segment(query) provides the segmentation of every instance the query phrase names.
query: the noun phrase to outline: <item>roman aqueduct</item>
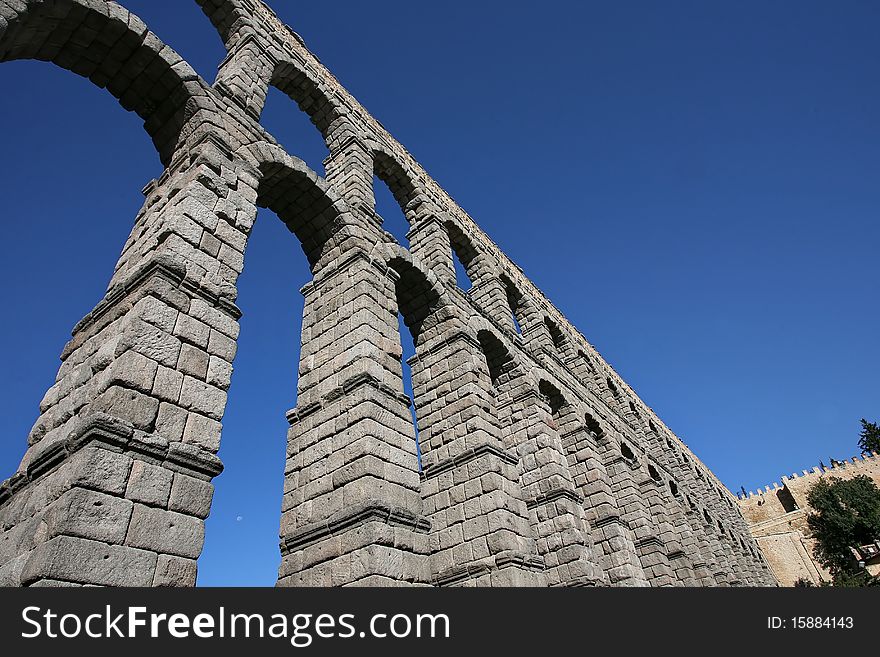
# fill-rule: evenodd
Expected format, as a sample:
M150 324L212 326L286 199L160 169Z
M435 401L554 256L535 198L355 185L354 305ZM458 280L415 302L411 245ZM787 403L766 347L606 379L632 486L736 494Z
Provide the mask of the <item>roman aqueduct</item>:
M258 206L273 210L302 246L314 277L306 286L297 403L291 412L280 526L279 585L664 586L772 585L774 581L730 493L613 371L592 346L310 52L299 37L259 0L197 0L227 46L227 55L211 85L120 4L101 0L0 0L0 61L38 58L83 76L140 116L166 170L150 185L102 300L74 328L55 381L44 396L21 466L0 488L0 584L19 586L75 585L192 586L220 460L216 457L239 328L235 289ZM259 122L270 85L306 112L330 149L323 177L283 149ZM388 185L410 224L407 249L383 229L374 207L374 174ZM402 383L400 311L417 350L410 362L422 460L419 468L410 404ZM452 257L458 257L474 285L467 292L457 288Z

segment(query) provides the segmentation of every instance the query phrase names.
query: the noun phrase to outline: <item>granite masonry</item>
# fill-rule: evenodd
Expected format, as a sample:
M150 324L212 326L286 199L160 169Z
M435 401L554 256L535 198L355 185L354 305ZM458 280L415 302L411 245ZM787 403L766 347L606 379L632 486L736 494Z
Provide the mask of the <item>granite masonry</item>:
M305 300L296 408L289 411L284 495L281 501L279 586L373 585L484 586L720 586L776 584L732 496L547 299L309 51L301 38L258 0L197 0L227 46L215 83L209 84L121 4L99 0L0 0L0 60L46 60L90 80L141 117L166 170L150 185L102 300L74 328L54 384L46 391L19 470L0 487L0 584L16 586L193 586L216 476L223 470L217 452L239 330L236 285L258 206L272 210L300 243L314 275L302 290ZM322 177L280 147L259 121L269 87L276 87L306 112L330 149ZM407 250L385 231L374 207L373 175L389 186L410 224ZM401 339L414 340L416 354L410 361L423 467L419 468L410 404L402 383ZM473 285L467 292L456 286L453 256L461 260ZM412 335L400 336L398 312Z

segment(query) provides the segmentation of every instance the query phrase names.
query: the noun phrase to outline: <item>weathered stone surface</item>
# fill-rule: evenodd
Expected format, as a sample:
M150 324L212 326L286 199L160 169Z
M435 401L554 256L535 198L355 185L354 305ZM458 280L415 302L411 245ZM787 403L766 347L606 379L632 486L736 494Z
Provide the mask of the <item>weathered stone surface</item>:
M125 544L132 547L194 559L198 557L202 549L204 538L204 525L200 520L183 514L151 508L136 503L132 515L131 524Z
M196 413L189 413L183 435L183 441L187 443L191 443L209 450L215 452L219 449L220 439L222 428L222 424L214 419L205 417Z
M90 79L140 116L167 170L144 189L145 199L102 301L75 326L56 378L42 399L19 472L0 489L0 583L48 586L75 584L193 586L212 496L223 418L240 329L236 286L259 205L275 213L303 249L314 277L306 284L296 408L288 413L279 585L595 586L773 585L773 578L729 493L505 254L261 1L199 2L215 23L225 25L224 43L237 44L221 64L216 84L210 86L141 22L116 3L72 0L47 11L43 3L0 0L0 56L48 59ZM275 86L306 112L329 146L323 178L283 149L258 121L270 86ZM410 225L407 249L386 232L375 210L374 175L389 186ZM401 339L417 345L411 365L413 400L403 395ZM473 285L466 293L456 288L455 255ZM418 465L411 404L417 416L423 470Z
M73 488L63 495L46 510L44 521L47 527L46 534L49 539L60 535L75 536L110 543L123 543L127 532L132 511L132 501L101 493L80 488Z
M168 555L159 554L155 577L152 585L158 587L191 587L195 585L197 574L197 565L195 560Z
M210 511L214 488L212 483L177 473L174 477L168 506L170 510L201 518L207 518Z
M153 506L166 507L171 490L173 473L163 467L149 464L136 459L133 463L126 493L127 499Z
M29 555L21 573L21 584L32 585L41 580L57 580L113 586L151 586L155 572L157 559L156 553L123 546L107 544L86 539L67 536L58 536L40 545Z

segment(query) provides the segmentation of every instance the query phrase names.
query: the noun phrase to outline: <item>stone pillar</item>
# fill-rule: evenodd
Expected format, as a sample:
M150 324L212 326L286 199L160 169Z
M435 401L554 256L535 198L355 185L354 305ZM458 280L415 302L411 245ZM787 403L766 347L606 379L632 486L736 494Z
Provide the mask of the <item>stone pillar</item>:
M684 500L679 486L684 482L676 483L671 479L662 483L661 495L669 518L677 535L681 552L669 555L675 566L677 575L686 586L710 586L714 584L705 557L700 548L699 539L694 535L695 527L688 515L690 510ZM668 474L677 477L681 476L679 461L672 457L662 444L652 422L646 426L643 418L631 408L633 414L652 453Z
M630 527L623 518L613 494L610 479L599 454L598 437L582 423L575 421L562 424L567 427L562 436L574 483L584 500L584 509L591 532L596 558L608 578L610 584L616 586L649 586L637 555Z
M659 531L641 491L641 483L649 476L642 472L637 460L623 455L617 447L615 439L607 438L603 442L603 456L607 470L611 479L612 490L623 513L623 518L633 530L635 545L644 572L652 587L675 585L675 578L666 553L665 545L659 537Z
M737 569L737 578L742 586L752 585L754 575L751 560L746 554L740 539L740 530L736 523L737 510L730 506L727 498L722 498L718 506L719 513L726 530L726 536L733 563Z
M407 397L403 391L394 284L385 271L360 251L353 251L315 274L314 280L303 289L305 299L297 406L287 415L290 422L281 527L281 565L278 586L427 584L428 522L422 511L414 431Z
M419 217L414 223L407 235L412 255L428 266L442 282L455 281L455 274L450 239L445 227L436 214L430 213Z
M695 574L699 578L701 586L712 587L720 584L714 574L720 570L708 539L702 517L698 509L688 503L685 512L685 516L694 537L697 553L692 560Z
M530 517L539 552L545 560L548 582L552 586L591 586L603 584L603 571L594 558L592 540L581 494L576 489L556 422L553 417L550 402L529 385L512 380L510 385L519 391L514 395L507 394L506 407L502 414L508 426L506 431L507 443L516 448L520 463L520 481L530 512Z
M265 105L271 79L277 63L265 49L251 30L243 31L236 35L235 41L223 62L220 65L214 86L223 91L253 119L258 121Z
M659 532L659 537L664 546L665 552L670 565L675 575L676 585L689 586L696 585L693 569L689 555L685 552L681 534L674 525L674 521L666 494L666 485L654 466L649 464L649 475L642 483L642 489Z
M487 365L479 343L467 333L435 330L436 339L419 340L416 356L409 361L412 369L414 398L422 452L425 508L430 517L434 581L439 585L535 586L545 584L542 560L538 557L530 528L527 508L518 482L517 457L502 445Z
M374 174L373 152L357 137L340 130L339 137L334 136L329 142L330 154L324 161L325 179L353 210L363 209L368 215L375 215Z
M511 311L508 304L506 291L501 281L488 265L481 265L478 271L487 270L477 276L469 293L475 304L497 323L511 330L514 329Z
M696 506L694 502L689 500L684 505L685 517L695 541L697 552L692 558L693 567L696 575L704 586L727 585L728 576L726 563L717 559L717 534L714 527L706 524L703 514ZM681 461L664 442L664 438L652 427L648 435L654 451L666 465L667 469L678 477L680 487L698 499L704 499L706 494L705 485L695 474L691 466Z
M122 254L105 297L76 327L64 351L56 381L39 404L41 413L28 438L29 447L16 474L0 488L0 582L11 585L193 585L213 490L210 480L223 469L216 456L238 332L239 312L233 301L246 233L238 231L238 218L246 223L255 210L248 206L249 193L236 191L249 172L219 151L218 143L206 134L173 160L160 180L146 188L147 199ZM223 210L231 200L248 211Z

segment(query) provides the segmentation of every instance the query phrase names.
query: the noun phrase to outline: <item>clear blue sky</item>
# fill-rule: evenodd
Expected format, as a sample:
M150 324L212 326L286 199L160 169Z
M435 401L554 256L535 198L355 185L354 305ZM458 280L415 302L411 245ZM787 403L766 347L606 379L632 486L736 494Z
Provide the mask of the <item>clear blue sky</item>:
M278 2L271 3L348 88L411 152L593 343L622 376L733 490L754 488L829 458L855 454L859 417L880 419L877 270L880 196L880 86L878 82L880 5L874 2L504 2ZM84 79L40 61L0 65L0 195L5 234L0 276L4 283L5 322L0 323L0 404L5 434L0 446L0 479L15 471L44 390L52 383L69 330L100 298L142 199L138 190L162 170L140 120ZM201 584L273 584L278 563L277 532L286 426L284 411L293 406L302 302L298 290L310 275L296 239L268 212L259 217L240 284L242 334L220 453L228 469L220 476L200 569ZM218 37L193 0L123 1L211 82L224 53ZM304 114L279 93L271 94L263 123L291 150L320 171L326 149ZM379 209L398 236L404 221L387 192L379 189Z

